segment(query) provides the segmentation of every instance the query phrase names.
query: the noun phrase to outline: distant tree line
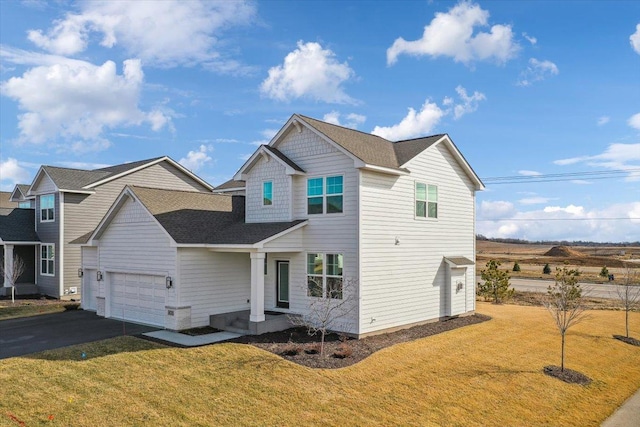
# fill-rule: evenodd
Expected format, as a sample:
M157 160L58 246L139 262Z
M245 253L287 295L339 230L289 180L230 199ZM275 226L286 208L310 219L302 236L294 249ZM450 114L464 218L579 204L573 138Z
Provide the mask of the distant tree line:
M582 246L605 247L631 247L640 246L640 241L632 242L599 242L585 241L577 240L579 241L553 240L531 241L513 238L489 238L481 234L477 234L476 237L477 240L497 242L498 243L521 244L536 244L558 246Z

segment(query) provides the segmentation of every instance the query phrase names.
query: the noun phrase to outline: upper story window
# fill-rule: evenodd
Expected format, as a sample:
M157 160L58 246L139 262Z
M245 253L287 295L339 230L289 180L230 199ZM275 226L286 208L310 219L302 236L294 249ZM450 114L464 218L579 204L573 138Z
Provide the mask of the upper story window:
M41 222L47 222L54 221L54 210L55 198L54 194L44 195L40 196L40 211L41 213L40 218Z
M273 182L271 181L265 181L267 182L263 182L263 206L271 206L273 203Z
M438 190L437 186L418 182L416 182L415 195L415 213L416 217L431 218L438 218Z
M311 178L307 180L307 186L308 214L322 214L343 213L343 176L327 176L329 177Z
M31 207L31 202L29 201L25 201L23 202L19 202L18 207L21 209L30 209Z
M307 253L307 295L312 297L342 299L343 279L343 254Z
M54 244L41 244L41 275L53 276L55 273L55 261Z

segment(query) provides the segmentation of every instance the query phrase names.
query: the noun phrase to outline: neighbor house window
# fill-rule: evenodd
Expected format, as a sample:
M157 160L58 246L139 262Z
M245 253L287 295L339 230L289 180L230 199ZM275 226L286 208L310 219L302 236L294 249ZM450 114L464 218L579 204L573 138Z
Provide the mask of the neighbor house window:
M54 221L54 209L55 197L52 193L48 195L44 195L40 196L40 202L41 222L45 222Z
M343 271L343 255L339 254L307 253L307 278L308 290L307 295L312 297L342 299Z
M415 192L415 213L416 217L438 218L438 190L437 186L417 182Z
M31 207L31 203L28 201L24 202L19 202L18 207L21 209L30 209Z
M272 181L265 181L267 182L263 182L263 206L269 206L273 204L273 185Z
M328 176L330 177L312 178L307 180L308 214L330 214L343 212L343 176Z
M55 274L55 261L54 244L41 244L41 275L52 276Z

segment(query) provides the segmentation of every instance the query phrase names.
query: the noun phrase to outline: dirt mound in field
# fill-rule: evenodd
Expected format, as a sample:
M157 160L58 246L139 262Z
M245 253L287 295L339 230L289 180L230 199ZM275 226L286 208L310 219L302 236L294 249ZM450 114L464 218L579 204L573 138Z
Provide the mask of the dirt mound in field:
M566 246L554 246L544 254L545 256L560 257L570 258L583 257L586 255L578 251Z

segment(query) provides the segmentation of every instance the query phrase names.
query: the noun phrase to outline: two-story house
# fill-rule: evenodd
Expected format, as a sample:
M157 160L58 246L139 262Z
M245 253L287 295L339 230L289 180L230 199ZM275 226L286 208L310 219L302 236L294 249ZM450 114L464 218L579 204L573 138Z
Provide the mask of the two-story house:
M151 185L168 189L196 192L210 192L213 187L167 156L91 170L86 170L44 166L39 169L30 185L17 185L10 199L21 207L35 209L35 220L31 227L35 234L37 242L11 242L11 248L24 250L30 245L35 254L35 271L32 279L40 293L58 298L80 298L81 286L81 249L76 245L70 245L69 242L93 231L126 185Z
M268 145L260 146L234 176L234 180L216 188L213 194L198 194L133 186L126 187L93 233L74 242L83 245L84 288L82 306L96 309L99 315L148 323L176 330L207 325L245 329L257 333L284 326L276 321L279 313L307 314L312 301L349 298L353 305L341 322L340 330L358 337L475 311L475 192L484 186L447 134L396 142L294 114Z

